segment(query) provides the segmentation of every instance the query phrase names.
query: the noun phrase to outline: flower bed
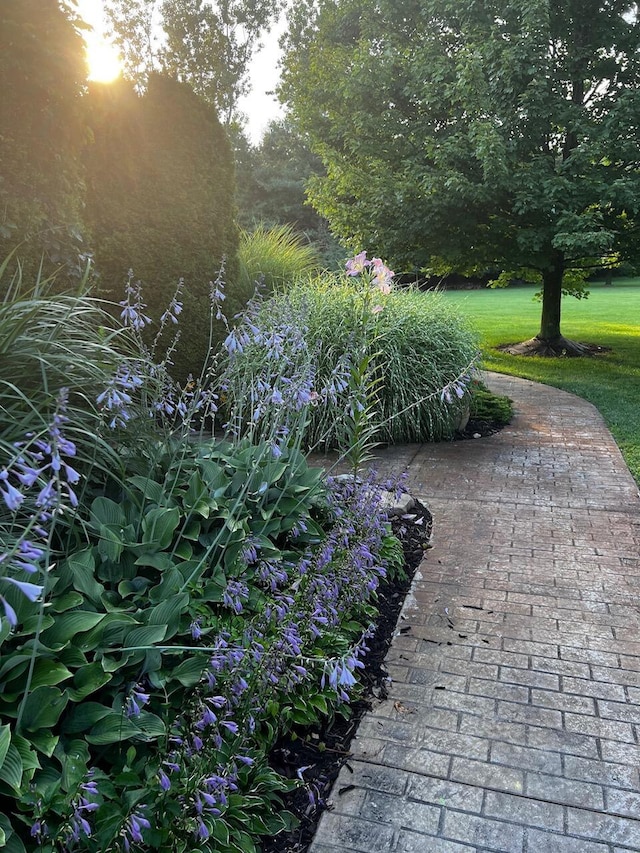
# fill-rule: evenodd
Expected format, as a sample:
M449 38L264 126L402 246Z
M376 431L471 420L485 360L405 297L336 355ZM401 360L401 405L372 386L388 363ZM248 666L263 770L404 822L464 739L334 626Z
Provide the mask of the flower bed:
M305 780L286 780L268 764L270 747L289 729L329 716L349 698L375 616L378 584L388 571L400 567L399 546L380 507L380 490L372 480L332 479L309 466L300 448L311 407L322 397L312 346L288 324L260 330L253 314L227 334L226 347L232 363L249 343L276 355L260 373L217 372L212 362L180 390L167 373L181 306L179 289L151 342L144 337L148 320L139 289L130 277L120 326L90 300L61 297L6 300L0 314L0 329L11 334L14 363L7 357L0 379L4 465L0 472L0 528L3 540L0 627L0 842L8 851L201 850L251 853L261 838L289 828L294 818L279 806L281 794ZM356 467L363 461L370 437L367 401L372 377L365 358L346 379L353 395L345 436ZM216 415L219 393L228 395L223 439L204 434ZM220 278L211 285L211 315L223 318L224 287Z

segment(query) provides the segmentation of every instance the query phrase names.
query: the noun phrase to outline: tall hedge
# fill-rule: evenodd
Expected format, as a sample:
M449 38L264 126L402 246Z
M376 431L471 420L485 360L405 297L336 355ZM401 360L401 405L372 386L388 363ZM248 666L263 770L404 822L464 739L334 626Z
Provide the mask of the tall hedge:
M17 246L22 262L36 266L44 256L45 264L77 263L81 251L83 187L81 164L81 151L87 137L83 111L82 92L87 73L83 41L68 9L56 0L0 0L0 259Z
M147 90L141 97L127 81L109 85L92 85L87 96L93 140L86 153L87 183L87 220L92 230L99 291L109 299L120 299L129 268L142 281L151 316L156 320L168 305L179 279L184 278L184 308L180 319L181 338L174 356L174 373L179 380L199 371L209 340L209 281L215 278L222 258L226 257L227 277L235 276L238 237L233 208L234 179L232 153L227 137L213 110L186 85L156 73L150 77Z

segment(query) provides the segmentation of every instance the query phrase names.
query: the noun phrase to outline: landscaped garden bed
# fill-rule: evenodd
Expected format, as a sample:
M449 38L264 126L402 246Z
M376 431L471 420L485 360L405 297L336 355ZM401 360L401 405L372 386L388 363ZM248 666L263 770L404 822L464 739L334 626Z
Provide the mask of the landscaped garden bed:
M4 562L0 603L0 832L8 853L121 850L202 850L252 853L266 836L283 836L297 821L281 802L294 787L321 801L327 792L298 768L291 780L283 761L283 744L304 730L335 721L348 706L372 638L378 609L402 601L396 584L403 571L403 552L381 505L382 485L362 475L369 448L388 419L380 417L383 342L392 343L393 317L418 316L419 305L391 292L391 273L380 261L371 269L362 257L350 299L356 320L341 352L332 343L322 350L300 320L302 304L293 298L276 314L256 303L238 325L226 327L225 358L179 389L166 371L181 307L179 290L164 314L154 339L145 338L149 321L140 289L130 276L118 323L89 298L15 293L4 304L0 321L9 347L2 379L4 465L0 478ZM462 329L457 362L448 348L442 371L410 405L433 408L423 425L454 423L463 404L475 350L472 336ZM320 406L331 408L334 438L350 463L354 475L334 479L309 466L305 453ZM211 287L212 313L223 318L224 286L219 278ZM222 423L223 438L202 432L214 422ZM388 639L376 639L380 660ZM346 745L347 731L334 735Z

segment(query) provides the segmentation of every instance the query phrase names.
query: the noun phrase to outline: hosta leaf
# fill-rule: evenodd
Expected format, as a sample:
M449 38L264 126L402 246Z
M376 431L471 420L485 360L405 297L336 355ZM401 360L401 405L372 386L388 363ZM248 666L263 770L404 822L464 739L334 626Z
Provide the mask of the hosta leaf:
M105 706L95 702L84 702L71 709L68 715L66 716L62 725L62 731L67 734L74 734L84 732L88 730L101 720L114 713L111 709Z
M90 754L88 744L83 740L74 740L69 743L61 742L55 753L56 758L59 760L62 767L62 775L61 780L63 789L68 790L74 790L86 775L87 770L90 760Z
M135 564L139 566L149 566L163 572L169 570L174 564L173 560L169 554L164 553L146 552L136 559Z
M138 475L128 478L128 482L134 486L145 496L146 500L152 503L161 503L166 496L165 491L162 485L150 479Z
M188 688L196 685L200 680L203 672L207 664L207 658L203 655L199 653L193 657L186 660L181 663L171 671L170 675L171 679L177 679L183 686Z
M72 702L79 702L109 682L112 676L106 672L99 661L88 664L77 671L74 678L73 686L66 689Z
M99 601L104 588L95 578L95 562L91 548L76 553L68 557L60 566L61 577L70 585L80 592L83 593L93 601Z
M99 532L99 539L97 549L100 556L104 561L110 561L116 564L120 559L124 548L124 544L118 528L114 529L113 527L105 525L101 525Z
M42 636L43 642L50 646L63 645L73 639L79 634L90 630L100 623L105 617L105 613L97 613L86 611L71 611L59 615L56 620L54 625L44 632Z
M0 682L5 682L20 675L27 670L31 659L30 655L18 654L13 654L5 660L0 669Z
M164 723L158 716L146 711L142 711L138 717L136 717L136 723L142 732L150 738L158 738L166 736L166 728Z
M41 659L36 661L30 687L31 690L41 686L52 685L56 685L67 679L72 677L72 673L62 664L56 661L45 659Z
M4 853L27 853L23 843L15 833L9 837L4 848L3 847Z
M29 740L21 736L14 733L12 739L12 743L18 751L21 759L24 771L30 771L41 767L39 759Z
M0 728L0 768L4 761L11 742L11 727L7 724Z
M185 526L181 532L181 538L193 541L197 541L200 535L202 527L199 521L195 519L191 519Z
M187 609L189 602L189 596L185 592L171 597L154 607L149 614L148 625L177 626L181 615Z
M126 518L121 506L108 498L100 496L95 499L91 506L91 517L94 527L99 530L104 525L111 525L122 528L126 525Z
M126 636L123 644L125 648L145 648L164 641L167 631L166 625L150 625L137 628L129 632Z
M180 521L180 511L176 508L170 508L163 507L149 510L145 515L142 522L143 536L141 541L145 544L153 544L157 550L162 550L168 547L171 543L173 535Z
M69 698L67 694L61 692L58 688L50 686L44 686L38 688L29 694L22 708L22 727L28 731L34 732L41 728L51 728L56 725L62 712L68 703Z
M140 737L142 733L139 728L131 719L127 718L124 714L111 711L93 727L90 733L85 736L86 741L91 744L98 745L104 745L121 742L134 737Z
M131 627L138 624L134 617L126 613L113 612L105 615L103 621L96 626L93 630L83 635L79 643L80 648L89 651L97 648L106 649L121 645L124 637Z
M23 773L23 764L19 753L16 747L10 743L5 758L0 768L0 779L7 785L17 791L20 790Z
M53 734L49 731L41 729L37 732L33 733L29 738L38 751L50 758L53 754L56 746L59 740L59 736Z
M193 546L189 542L182 539L177 545L174 550L175 555L184 560L190 560L193 555Z
M74 591L70 591L63 595L53 599L51 603L51 610L56 613L61 613L65 611L81 605L84 601L84 597L78 592Z

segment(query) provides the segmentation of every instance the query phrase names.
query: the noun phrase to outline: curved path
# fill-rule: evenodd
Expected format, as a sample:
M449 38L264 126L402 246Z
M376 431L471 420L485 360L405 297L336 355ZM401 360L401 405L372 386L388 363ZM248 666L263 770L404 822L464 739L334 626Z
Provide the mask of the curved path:
M520 379L490 374L489 385L514 399L517 415L510 426L486 440L402 447L384 451L377 466L388 473L408 470L410 491L431 507L435 519L434 544L418 572L386 662L392 681L389 697L366 716L352 745L354 757L341 773L333 792L333 810L324 814L310 853L387 853L471 853L490 850L511 853L617 853L640 850L640 501L638 490L601 416L591 404L565 392Z

